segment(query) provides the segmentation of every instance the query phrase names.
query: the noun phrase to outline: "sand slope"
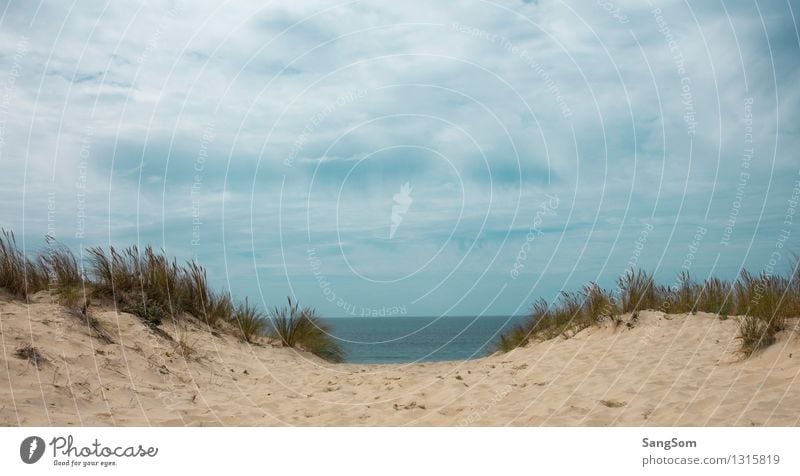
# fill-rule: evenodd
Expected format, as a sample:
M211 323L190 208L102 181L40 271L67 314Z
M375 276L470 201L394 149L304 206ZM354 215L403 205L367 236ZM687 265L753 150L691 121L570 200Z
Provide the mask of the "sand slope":
M115 338L116 344L104 344L46 293L39 293L28 306L7 296L0 298L0 425L423 425L427 426L484 425L628 425L797 425L800 421L800 344L796 322L767 350L744 361L736 353L736 319L722 321L712 314L678 315L644 312L636 325L587 329L571 339L536 344L511 353L468 362L403 365L331 365L305 353L266 344L259 346L245 345L228 335L212 332L195 322L180 328L168 323L162 329L196 349L187 361L179 351L180 345L153 333L134 316L95 306L92 313ZM14 354L16 350L32 343L49 360L39 368Z

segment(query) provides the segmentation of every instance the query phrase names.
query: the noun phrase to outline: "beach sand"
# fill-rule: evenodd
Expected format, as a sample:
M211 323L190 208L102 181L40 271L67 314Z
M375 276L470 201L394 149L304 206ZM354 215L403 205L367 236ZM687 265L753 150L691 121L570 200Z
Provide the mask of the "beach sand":
M271 345L248 345L223 332L213 332L194 320L177 326L168 322L161 326L176 342L155 334L135 317L106 306L93 307L91 313L114 338L115 344L105 344L46 292L33 295L31 305L0 295L0 340L3 346L0 367L0 425L46 426L51 425L191 426L214 425L394 426L409 425L434 426L484 425L559 426L707 426L794 426L800 422L800 341L796 319L780 334L777 343L747 359L738 354L736 318L723 320L712 314L674 315L645 310L636 323L589 328L569 339L559 338L504 354L471 361L396 365L329 364L307 353ZM31 344L48 360L38 367L14 353ZM180 353L181 341L193 349L187 359Z

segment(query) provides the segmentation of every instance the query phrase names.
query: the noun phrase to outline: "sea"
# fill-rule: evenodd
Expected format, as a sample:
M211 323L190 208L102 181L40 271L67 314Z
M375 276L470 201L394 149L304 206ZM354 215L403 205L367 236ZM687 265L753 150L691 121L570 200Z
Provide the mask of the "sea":
M407 363L462 360L478 358L489 355L502 332L523 321L524 317L485 316L477 317L458 316L436 317L346 317L324 319L331 328L331 333L345 352L345 361L351 363Z

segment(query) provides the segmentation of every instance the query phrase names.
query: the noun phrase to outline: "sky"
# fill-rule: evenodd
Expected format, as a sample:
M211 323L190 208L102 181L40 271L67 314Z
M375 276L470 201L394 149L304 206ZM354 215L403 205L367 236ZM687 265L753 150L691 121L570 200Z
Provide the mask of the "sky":
M539 296L549 301L592 280L613 290L616 278L632 267L646 268L667 285L684 269L698 277L735 278L742 268L776 273L788 270L800 236L796 208L800 192L800 39L796 1L410 1L286 2L156 1L138 2L0 1L0 227L14 230L28 253L41 251L48 233L77 252L91 246L151 245L182 261L194 259L207 268L212 285L269 309L291 296L326 316L473 315L522 315Z

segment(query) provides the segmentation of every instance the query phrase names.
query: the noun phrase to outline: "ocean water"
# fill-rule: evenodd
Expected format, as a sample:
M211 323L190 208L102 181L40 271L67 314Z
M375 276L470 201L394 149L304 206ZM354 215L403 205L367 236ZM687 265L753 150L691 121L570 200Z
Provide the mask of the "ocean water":
M380 317L332 318L324 320L331 326L333 335L346 354L346 361L352 363L406 363L473 359L487 355L502 331L522 321L522 317L483 316L479 317L407 317Z

